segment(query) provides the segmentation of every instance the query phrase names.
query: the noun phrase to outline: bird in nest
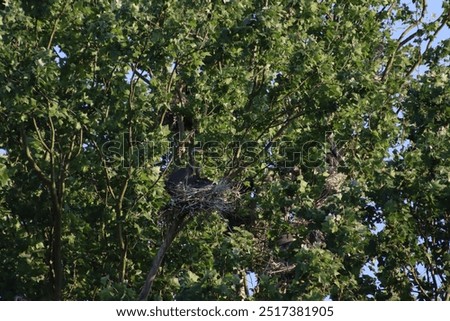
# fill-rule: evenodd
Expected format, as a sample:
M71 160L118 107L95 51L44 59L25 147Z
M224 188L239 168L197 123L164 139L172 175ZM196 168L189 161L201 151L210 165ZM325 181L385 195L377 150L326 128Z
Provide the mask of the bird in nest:
M198 175L194 173L194 169L188 165L186 167L177 169L171 173L168 177L166 181L166 187L168 191L172 194L176 188L183 186L194 188L203 188L208 186L213 185L213 182L207 178L203 178Z

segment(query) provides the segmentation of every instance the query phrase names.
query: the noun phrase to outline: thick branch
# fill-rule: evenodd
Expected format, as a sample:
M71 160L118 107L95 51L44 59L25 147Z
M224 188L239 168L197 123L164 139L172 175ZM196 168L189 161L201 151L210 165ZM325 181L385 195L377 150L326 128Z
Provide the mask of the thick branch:
M189 221L183 216L179 219L172 222L157 253L153 260L152 265L148 274L146 280L142 289L139 295L138 300L142 301L147 300L149 294L151 290L152 286L165 255L173 241L177 235ZM180 213L173 213L173 215L183 215Z

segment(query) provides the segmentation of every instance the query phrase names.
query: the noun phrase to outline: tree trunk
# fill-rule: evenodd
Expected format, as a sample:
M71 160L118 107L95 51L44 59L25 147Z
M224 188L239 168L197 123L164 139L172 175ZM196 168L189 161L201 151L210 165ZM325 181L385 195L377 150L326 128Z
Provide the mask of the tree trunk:
M53 159L52 160L52 165L51 182L50 186L52 202L53 231L52 258L52 266L54 278L53 291L53 296L54 300L62 300L62 295L64 272L62 258L62 220L63 212L64 192L65 186L64 182L65 178L65 171L67 168L63 162L61 165L62 169L59 175L56 175Z
M54 300L62 300L63 269L62 260L62 214L58 205L54 210L53 217L54 217L53 226L53 234L52 257L52 266L54 278L53 290L53 294Z

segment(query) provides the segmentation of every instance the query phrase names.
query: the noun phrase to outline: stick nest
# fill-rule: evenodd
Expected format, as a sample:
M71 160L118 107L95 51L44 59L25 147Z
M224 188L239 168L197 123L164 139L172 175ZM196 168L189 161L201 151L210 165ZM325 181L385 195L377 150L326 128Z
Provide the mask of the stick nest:
M236 210L237 203L240 197L240 186L223 180L216 184L208 184L204 186L194 186L181 183L170 187L170 193L172 196L170 207L184 214L194 215L199 212L209 212L216 211L222 214L229 214Z

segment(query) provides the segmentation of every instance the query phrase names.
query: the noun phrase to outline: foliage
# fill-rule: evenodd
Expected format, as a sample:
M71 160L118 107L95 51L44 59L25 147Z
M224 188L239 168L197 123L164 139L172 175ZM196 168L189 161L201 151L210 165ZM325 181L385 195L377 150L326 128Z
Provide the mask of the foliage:
M153 261L161 260L149 299L178 300L318 300L328 297L334 300L449 300L449 247L450 151L449 147L450 83L448 78L449 40L434 43L437 35L449 26L449 1L443 1L444 14L431 20L427 18L426 1L415 1L409 6L397 1L292 1L211 1L69 0L24 1L11 0L0 3L0 152L0 297L8 300L19 294L33 300L134 300L139 294ZM176 198L164 187L167 174L188 164L201 166L201 176L218 184L225 182L240 187L238 201L229 212L199 209L177 222L177 213L167 211ZM170 238L171 222L180 226ZM404 33L390 32L400 26ZM160 249L166 242L167 252Z

